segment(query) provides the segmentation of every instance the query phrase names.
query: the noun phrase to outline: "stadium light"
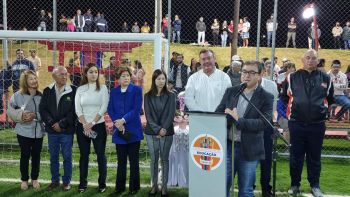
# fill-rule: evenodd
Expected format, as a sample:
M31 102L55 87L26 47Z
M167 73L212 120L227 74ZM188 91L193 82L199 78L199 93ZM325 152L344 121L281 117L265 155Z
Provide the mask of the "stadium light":
M309 19L307 18L313 17L313 20L314 26L313 26L315 34L314 36L315 40L315 45L314 47L317 52L319 47L318 37L318 33L317 31L318 27L316 17L315 4L313 3L309 4L308 4L304 7L303 16L304 19Z

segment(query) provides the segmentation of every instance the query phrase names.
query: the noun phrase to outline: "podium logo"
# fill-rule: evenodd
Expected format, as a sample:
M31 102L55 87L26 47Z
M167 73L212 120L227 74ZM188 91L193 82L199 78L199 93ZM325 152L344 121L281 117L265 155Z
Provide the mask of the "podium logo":
M193 140L191 144L190 151L191 157L193 161L199 168L203 170L208 171L214 170L219 167L222 162L224 154L223 152L223 148L221 144L218 139L213 136L209 134L203 134L199 135Z

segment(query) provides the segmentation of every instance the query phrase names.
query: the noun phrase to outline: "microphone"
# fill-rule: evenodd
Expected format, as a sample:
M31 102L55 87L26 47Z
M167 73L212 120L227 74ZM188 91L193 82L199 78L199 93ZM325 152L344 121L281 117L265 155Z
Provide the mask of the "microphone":
M243 92L247 87L247 83L242 83L238 86L240 86L238 91L234 97L235 98Z

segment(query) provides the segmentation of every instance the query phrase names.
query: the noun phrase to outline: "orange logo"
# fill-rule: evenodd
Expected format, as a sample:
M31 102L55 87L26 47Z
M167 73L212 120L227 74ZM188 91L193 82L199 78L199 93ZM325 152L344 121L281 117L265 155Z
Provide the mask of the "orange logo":
M191 157L193 161L199 168L203 170L208 171L214 170L219 167L222 162L224 155L223 148L221 144L218 140L218 139L213 136L209 134L203 134L199 135L193 140L191 144L190 151Z

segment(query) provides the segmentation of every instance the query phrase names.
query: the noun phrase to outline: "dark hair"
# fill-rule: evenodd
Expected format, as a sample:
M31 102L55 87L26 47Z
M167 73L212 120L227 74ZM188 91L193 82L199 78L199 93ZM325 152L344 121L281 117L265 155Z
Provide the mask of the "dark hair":
M257 66L258 70L258 72L260 75L263 69L263 65L258 61L253 60L251 61L247 61L243 63L245 64L242 64L242 68L245 66L249 66L253 65Z
M285 63L284 67L287 69L293 68L296 69L295 64L291 62L286 62L288 63Z
M16 53L22 51L24 51L20 48L16 50Z
M263 58L262 59L262 63L264 63L270 58L265 57Z
M335 63L336 64L342 65L341 64L340 60L333 60L332 63L332 67Z
M127 66L123 65L118 67L117 66L115 73L116 79L120 79L120 75L121 76L123 72L128 72L131 78L132 74L130 68Z
M114 60L116 59L115 56L111 56L109 60L115 59Z
M215 57L215 56L214 52L210 49L201 49L199 53L199 57L201 54L208 53L209 52L213 54L213 57Z
M98 71L98 76L96 82L96 90L99 91L100 89L99 75L99 73L100 75L99 70L96 64L94 63L88 63L84 68L83 70L81 83L80 84L81 86L86 84L88 83L87 74L87 72L91 69L89 68L96 67Z
M157 69L153 72L152 77L152 82L150 90L146 93L153 96L154 96L158 94L158 90L156 86L155 81L158 77L159 76L163 74L165 77L165 84L161 91L161 94L167 93L169 92L167 88L167 77L166 73L162 70L161 69Z
M318 63L317 67L324 67L325 65L325 58L324 60L323 58L319 60L319 65Z
M134 63L135 64L137 69L142 69L142 65L140 61L139 60L135 60Z

